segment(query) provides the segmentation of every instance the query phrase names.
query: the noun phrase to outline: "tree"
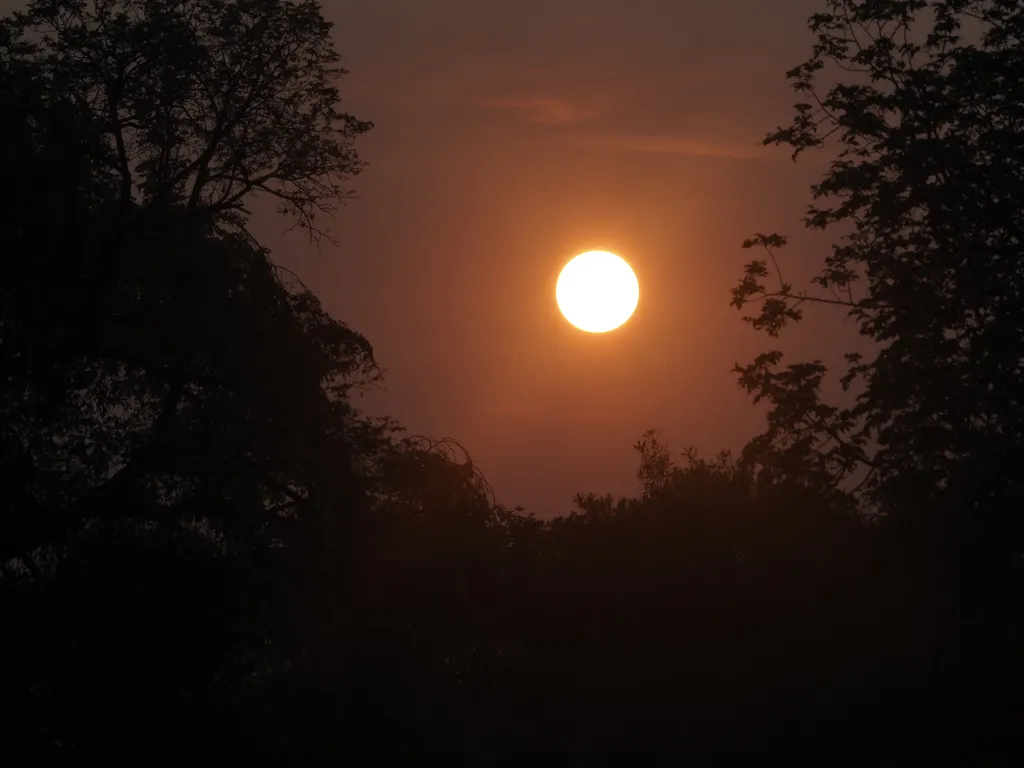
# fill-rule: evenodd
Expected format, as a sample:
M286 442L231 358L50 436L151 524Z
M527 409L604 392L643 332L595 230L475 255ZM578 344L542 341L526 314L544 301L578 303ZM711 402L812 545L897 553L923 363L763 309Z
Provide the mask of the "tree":
M6 338L44 346L48 354L35 362L44 367L94 341L95 323L127 260L140 258L141 247L183 228L206 226L205 221L243 232L251 199L262 194L278 200L279 209L316 238L326 234L318 216L332 213L350 194L346 185L362 168L353 141L373 126L339 110L338 79L343 75L318 3L308 0L216 0L209 2L158 0L37 0L0 22L0 102L4 107L3 129L5 170L19 183L6 185L2 224L9 267L2 307ZM10 344L6 363L14 368L28 365L28 358Z
M189 714L164 703L183 696L197 713L261 666L284 663L311 643L325 596L321 583L337 577L368 504L363 462L378 437L347 400L347 389L374 372L371 350L363 338L327 315L308 291L283 285L274 266L239 237L231 236L150 251L145 272L123 281L120 308L133 322L108 326L100 338L110 345L106 356L98 349L31 381L27 392L4 391L4 435L21 471L6 478L0 537L5 595L32 594L23 611L12 606L3 619L16 625L21 658L36 660L11 669L10 690L48 689L43 719L68 742L104 743L106 722L134 716L123 707L153 702L162 719L137 728L139 740ZM200 281L182 303L174 276L182 267ZM54 634L64 640L49 653L28 653ZM138 691L131 660L146 672L147 688ZM105 693L88 707L82 696L100 688ZM161 628L158 639L140 634L143 627Z
M338 112L329 28L312 2L68 2L38 2L0 22L0 147L8 177L0 223L5 271L0 317L0 457L6 470L0 509L0 587L5 599L5 655L20 661L5 668L4 720L25 722L25 736L43 724L38 743L109 744L111 724L126 717L141 742L182 723L198 724L217 697L233 697L255 670L284 665L310 645L309 623L324 600L314 581L333 563L343 562L372 490L366 470L382 430L353 407L348 393L378 376L371 347L362 336L326 313L313 295L245 231L245 203L259 193L275 195L300 224L318 232L314 217L345 198L344 182L361 168L351 142L370 126Z
M344 182L362 169L352 142L371 125L338 111L337 58L317 3L308 1L170 2L163 0L38 1L0 23L0 101L4 106L4 159L15 183L7 185L3 227L9 271L3 294L0 353L7 374L3 399L5 455L22 468L23 494L7 497L20 511L7 517L0 557L11 557L46 541L54 519L66 528L115 492L146 481L173 455L181 472L187 456L208 451L198 445L185 449L181 427L200 409L214 408L217 423L265 481L288 464L274 494L305 496L288 474L314 454L325 460L329 453L283 456L301 423L305 440L334 428L333 417L316 409L334 409L345 420L347 387L376 374L367 341L325 314L308 289L290 290L265 251L245 232L245 204L258 193L274 195L299 224L319 233L315 218L345 198ZM127 401L134 407L110 410L110 403ZM270 452L257 459L260 444Z
M325 313L306 288L288 289L266 253L237 234L178 230L176 237L150 243L136 269L122 272L92 339L72 354L22 379L23 391L5 390L5 434L20 462L32 470L21 474L22 490L7 499L32 499L4 519L1 556L16 556L50 540L53 524L73 531L78 520L106 517L167 515L145 503L126 508L124 502L145 487L152 503L190 514L196 494L214 493L223 500L227 478L258 493L235 510L237 521L253 514L262 517L267 504L280 511L303 509L317 496L312 490L343 476L342 466L355 459L349 443L355 413L345 398L350 387L376 376L370 346L362 337Z
M74 113L88 134L91 168L117 185L119 205L144 209L183 201L186 214L199 210L237 224L244 221L246 202L257 192L276 197L282 210L314 234L322 234L315 221L317 214L329 214L350 194L344 184L364 167L353 149L353 140L373 126L339 110L338 78L343 74L318 2L307 0L33 0L25 13L14 13L3 25L4 60L10 69L34 69L46 106L61 104Z
M814 189L805 224L812 229L838 228L846 233L826 258L814 292L798 291L784 279L777 251L786 244L785 236L759 234L743 244L766 252L750 263L732 298L738 308L760 302L759 312L746 320L773 337L815 303L843 308L875 346L872 355L848 354L842 385L856 395L852 405L831 405L822 401L820 388L827 370L820 362L783 365L780 351L769 352L738 370L742 386L771 405L767 431L748 446L747 457L781 474L836 485L859 473L863 476L854 492L861 502L884 511L972 525L991 546L1021 552L1024 442L1024 275L1020 260L1024 188L1024 5L1014 0L826 0L826 10L811 17L809 25L817 39L809 59L786 74L799 98L792 123L769 134L764 143L790 145L795 159L809 151L828 150L833 158Z

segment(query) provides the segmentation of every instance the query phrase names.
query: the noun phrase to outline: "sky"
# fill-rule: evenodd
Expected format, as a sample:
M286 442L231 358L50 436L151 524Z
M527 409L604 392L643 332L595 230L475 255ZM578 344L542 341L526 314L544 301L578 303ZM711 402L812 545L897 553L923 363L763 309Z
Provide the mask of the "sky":
M760 146L764 134L788 120L793 99L783 73L807 57L812 40L805 21L823 0L720 0L710 4L673 0L325 0L324 9L348 74L341 86L345 109L376 124L359 146L369 166L354 184L358 196L337 215L331 230L339 245L312 249L301 235L279 236L280 222L261 218L253 226L282 263L296 270L331 313L367 335L385 372L384 389L364 395L363 408L398 419L413 433L458 439L482 469L502 503L546 517L570 512L575 493L631 494L637 491L635 443L648 428L657 428L675 451L694 445L705 455L740 447L763 427L764 413L738 385L731 369L769 348L782 348L793 359L838 360L854 332L832 309L812 310L803 326L774 342L743 323L729 296L751 254L741 242L756 231L788 233L792 245L783 253L788 278L800 286L827 251L832 235L805 231L801 221L825 158L793 163L786 149ZM558 271L574 254L596 248L614 251L632 264L640 282L640 304L632 320L618 332L584 334L562 319L553 300Z
M764 414L739 387L731 368L770 348L782 348L789 358L837 362L857 333L829 307L808 311L808 320L778 342L753 331L730 304L730 292L752 254L739 246L756 231L781 232L792 239L783 256L787 279L801 287L828 250L833 234L807 232L801 222L826 157L792 162L786 149L760 146L765 133L788 121L794 99L783 73L807 57L812 41L805 19L825 4L817 0L322 0L347 75L341 84L345 110L376 125L357 145L369 166L353 183L357 194L331 223L332 243L317 249L300 233L281 234L288 223L262 212L250 223L254 233L319 296L327 310L368 337L385 372L384 387L364 394L362 408L398 419L412 434L454 438L467 448L503 503L546 517L570 512L575 493L636 493L634 444L648 428L657 428L676 452L692 445L709 456L724 448L737 451L764 426ZM572 256L590 249L612 250L632 264L640 284L640 306L627 326L607 334L583 334L560 316L554 300L556 275ZM23 3L0 0L4 13Z

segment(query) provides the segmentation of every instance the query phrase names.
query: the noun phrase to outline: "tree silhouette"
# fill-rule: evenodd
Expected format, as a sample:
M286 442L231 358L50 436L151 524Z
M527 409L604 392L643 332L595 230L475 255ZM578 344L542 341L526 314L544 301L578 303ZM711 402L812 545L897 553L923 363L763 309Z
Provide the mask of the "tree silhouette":
M748 264L732 298L735 307L759 306L746 320L774 338L813 304L842 308L874 345L871 354L848 353L841 382L853 405L830 405L820 395L827 368L819 361L782 365L782 352L770 351L737 370L742 387L771 405L767 430L748 445L743 458L771 482L789 482L850 496L862 512L882 512L882 548L903 563L888 576L906 592L919 629L912 631L927 649L918 685L933 697L922 708L929 737L938 739L936 723L949 723L945 737L1003 740L1007 713L1015 712L1009 680L1020 680L1021 664L1011 648L1019 641L1021 522L1022 395L1020 365L1024 355L1020 263L1021 139L1024 6L999 0L945 0L880 3L863 0L830 0L808 23L816 39L810 58L786 74L799 98L792 123L766 136L765 143L792 146L794 160L809 151L828 151L831 163L813 192L805 225L845 233L829 254L810 291L797 291L785 277L779 253L787 238L761 233L742 244L765 253Z
M125 275L145 268L131 262L163 239L179 246L216 228L244 233L248 202L258 193L275 197L296 223L319 237L318 213L329 213L349 194L344 184L362 168L352 141L371 126L337 110L337 59L317 3L276 1L179 3L154 0L119 2L31 2L25 12L12 14L0 25L0 100L4 105L4 161L14 183L4 191L3 229L12 267L3 296L6 369L27 376L26 367L44 371L70 364L84 354L105 354L102 323L111 320L110 303ZM184 293L195 279L181 266L175 278Z
M314 217L345 197L341 184L360 169L351 140L370 126L337 112L330 30L315 3L38 2L0 24L4 157L12 178L2 228L10 272L3 288L0 349L5 379L0 396L5 474L0 542L10 657L26 662L5 670L7 720L25 722L22 735L39 745L145 744L179 726L207 731L203 716L257 672L265 676L310 646L309 612L319 607L316 581L351 542L372 491L367 465L383 431L352 408L347 393L379 375L365 338L329 316L306 288L246 233L244 204L257 193L275 194L299 223L317 233Z
M88 517L115 495L164 472L205 473L256 473L279 509L294 508L308 497L292 477L274 476L284 465L258 453L260 444L294 468L303 462L292 447L297 424L328 425L348 412L343 398L354 380L374 376L372 354L366 341L326 315L308 289L287 290L268 254L244 232L243 204L258 191L278 195L303 227L345 195L339 184L361 168L350 141L370 126L336 111L336 56L315 2L168 3L155 2L36 2L3 22L4 101L14 107L5 123L11 167L29 183L15 185L16 203L7 209L14 276L4 293L4 363L21 385L8 387L6 447L18 461L35 467L46 493L62 497L35 501L60 515L23 514L37 527L44 517ZM46 532L19 529L0 554L14 557L45 541ZM235 463L227 470L201 443L217 444L217 423L235 444ZM51 471L32 455L32 443L52 445L49 434L61 436ZM186 438L183 424L192 419L210 433ZM253 414L292 410L271 422ZM332 452L321 444L312 453L327 461ZM61 472L75 490L59 489Z
M372 126L338 110L341 69L318 2L269 0L174 2L157 0L37 0L5 21L3 35L11 69L30 72L46 106L60 105L73 115L88 147L93 170L117 188L119 206L149 208L183 201L186 214L199 209L224 221L244 222L246 202L256 193L270 194L303 227L322 235L314 222L318 213L330 213L349 193L344 184L363 168L353 149L353 139Z
M1020 267L1021 131L1024 11L1017 2L860 2L829 0L827 11L810 18L816 40L811 58L787 74L800 99L791 125L771 133L764 142L792 146L794 158L819 148L832 154L830 168L815 186L806 224L812 228L843 227L848 233L826 258L814 292L797 291L783 277L776 252L787 242L780 235L757 235L743 246L763 248L767 255L750 263L733 296L737 307L760 301L759 312L748 320L774 337L813 303L840 306L877 345L872 355L849 354L842 384L858 394L852 407L830 406L819 398L825 367L818 362L781 366L781 354L774 351L739 369L743 386L772 405L768 431L750 446L751 454L791 474L802 472L836 480L859 471L864 477L857 491L862 500L884 510L971 521L991 544L1012 552L1021 552L1020 506L1024 489L1014 468L1023 458L1020 363L1024 356Z

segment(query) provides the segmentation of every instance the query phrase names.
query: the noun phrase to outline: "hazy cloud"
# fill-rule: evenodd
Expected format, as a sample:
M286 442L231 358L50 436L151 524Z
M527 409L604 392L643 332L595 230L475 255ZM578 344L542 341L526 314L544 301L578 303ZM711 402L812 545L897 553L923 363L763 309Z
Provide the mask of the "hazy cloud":
M627 135L588 137L582 140L591 146L613 151L650 153L736 159L767 159L775 154L757 142L744 143L728 141L707 140L673 136Z
M549 125L568 125L582 122L608 112L609 106L585 105L572 102L568 99L556 97L528 97L524 98L504 98L485 100L481 106L518 111L531 122Z

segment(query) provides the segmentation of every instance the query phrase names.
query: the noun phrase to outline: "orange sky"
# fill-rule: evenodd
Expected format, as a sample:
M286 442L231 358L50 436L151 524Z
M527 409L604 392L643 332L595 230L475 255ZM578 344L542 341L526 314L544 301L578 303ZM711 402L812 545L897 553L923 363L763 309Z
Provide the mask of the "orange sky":
M325 243L320 254L299 234L279 235L285 224L269 215L254 219L253 231L322 298L327 309L367 335L387 373L385 391L365 397L368 410L394 415L413 432L454 437L467 447L504 502L544 516L567 513L575 492L635 492L633 444L648 427L659 428L675 448L737 449L760 428L762 418L729 370L770 346L729 306L730 292L749 253L738 247L755 230L789 233L788 278L798 278L827 247L828 237L804 232L799 223L822 160L793 164L784 150L759 147L761 136L788 118L792 98L783 72L806 57L811 41L804 19L824 4L816 0L323 0L349 75L342 87L347 109L377 125L359 146L370 167L355 183L360 197L340 212L332 229L340 248ZM568 258L587 249L611 249L631 262L640 280L640 306L627 328L604 335L583 334L559 316L554 301L555 277ZM836 314L823 308L781 345L795 354L836 360L841 352L830 340L851 337ZM3 12L21 4L0 0Z
M729 369L767 348L769 341L742 323L729 294L748 255L739 244L754 231L780 231L793 237L787 260L794 278L825 250L829 238L803 231L799 223L820 164L793 164L784 150L758 146L763 134L787 119L792 98L783 74L810 51L805 18L820 7L820 0L721 0L710 4L673 0L329 0L324 6L350 74L344 88L348 109L378 125L361 147L371 165L356 183L360 196L338 215L334 230L341 247L313 251L300 236L276 237L277 222L256 223L282 262L294 267L333 313L368 335L387 374L385 391L366 398L371 411L390 413L415 432L458 438L480 464L502 501L545 516L569 512L574 492L632 493L636 488L633 444L648 427L659 428L675 448L737 449L759 429L763 415L737 386ZM640 307L627 328L605 335L582 334L560 318L554 303L554 280L571 255L592 248L612 250L632 263L641 284ZM828 308L811 313L812 322L785 337L782 347L794 354L837 360L830 339L851 337Z

